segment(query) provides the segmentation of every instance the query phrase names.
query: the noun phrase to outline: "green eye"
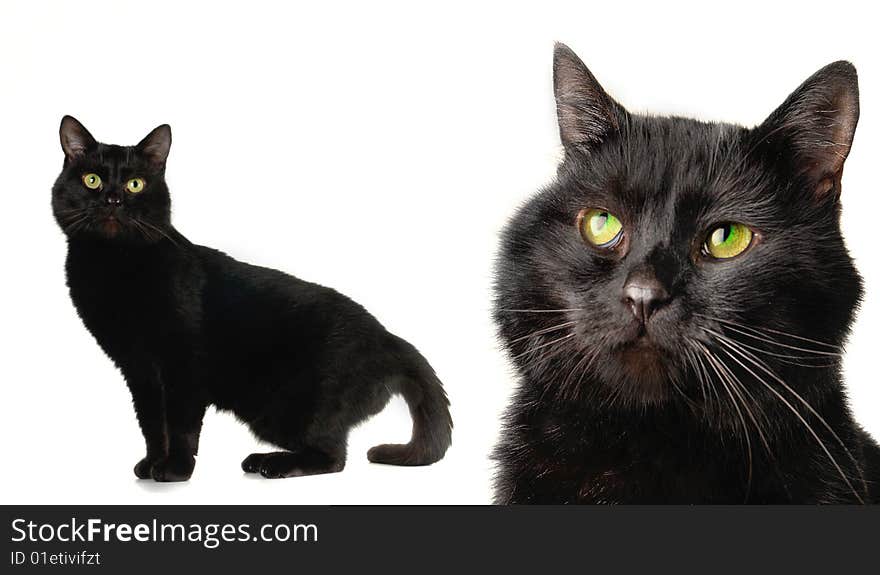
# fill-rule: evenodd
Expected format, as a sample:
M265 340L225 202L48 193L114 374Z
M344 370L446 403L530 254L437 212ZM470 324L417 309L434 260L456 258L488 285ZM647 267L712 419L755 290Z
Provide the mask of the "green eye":
M145 181L141 178L133 178L128 180L126 184L126 190L134 194L141 192L145 186Z
M97 189L101 186L102 182L100 176L94 173L87 173L82 176L83 183L87 188L92 189Z
M593 209L582 210L579 219L579 225L582 236L591 244L600 248L613 248L618 244L623 235L623 227L621 221L615 216L609 212L601 209Z
M740 254L748 248L752 242L754 234L750 228L742 224L736 223L726 223L714 227L710 232L703 246L704 252L712 257L719 259L726 259L731 258Z

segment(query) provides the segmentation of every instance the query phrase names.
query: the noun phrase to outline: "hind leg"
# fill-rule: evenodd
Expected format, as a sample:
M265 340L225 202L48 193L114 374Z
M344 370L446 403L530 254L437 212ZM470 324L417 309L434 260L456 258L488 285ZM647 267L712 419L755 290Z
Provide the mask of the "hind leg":
M287 450L268 453L255 453L248 456L242 463L242 469L249 473L258 473L267 478L283 478L339 472L344 469L346 458L346 437L337 437L326 434L307 433L306 437L292 438L286 441L275 441L277 445Z
M248 456L242 463L243 471L250 473L259 473L264 477L274 479L340 472L345 468L345 449L322 449L308 446L292 451L283 451L267 453L255 453Z
M313 475L338 472L343 470L345 465L345 453L330 453L309 447L298 451L285 451L262 454L252 454L241 464L247 472L249 467L253 472L258 472L264 477L272 479Z
M288 391L273 400L271 410L252 420L249 425L256 436L285 450L272 453L253 453L242 461L242 469L249 473L259 473L268 479L340 472L345 468L348 432L352 427L382 409L391 396L383 378L372 376L364 370L356 375L342 377L338 374L320 381L320 397L287 395Z

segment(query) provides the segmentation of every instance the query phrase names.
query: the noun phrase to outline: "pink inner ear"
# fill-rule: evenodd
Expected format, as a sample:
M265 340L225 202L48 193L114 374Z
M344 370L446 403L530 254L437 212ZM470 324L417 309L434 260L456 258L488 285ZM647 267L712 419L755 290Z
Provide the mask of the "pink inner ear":
M63 148L69 155L74 156L80 156L85 154L86 147L81 140L65 136L65 139Z
M146 156L150 163L159 166L164 165L170 149L171 141L171 133L170 128L167 124L159 126L150 132L138 145L141 152Z
M67 156L73 157L85 155L90 145L94 143L93 138L81 124L73 118L65 117L62 122L61 131L61 140L62 148Z
M821 199L831 194L840 195L841 181L844 164L850 150L858 116L858 100L848 90L841 90L829 103L829 109L817 112L823 117L816 121L821 129L821 122L830 122L824 126L827 139L823 138L822 131L817 132L813 152L808 152L816 158L811 162L809 170L818 181L815 190L815 197Z
M816 72L802 84L776 109L762 126L764 138L789 149L783 153L792 155L793 168L807 179L805 183L817 198L840 195L840 183L843 167L850 150L859 116L859 103L858 80L855 68L849 62L839 61L828 65Z
M554 88L557 106L557 112L560 134L563 144L592 144L601 141L607 132L617 128L616 105L583 63L570 49L560 44L554 52Z
M854 96L848 91L842 91L835 99L835 104L838 109L837 113L833 116L832 140L828 144L826 151L828 158L827 163L831 173L838 174L842 170L844 162L850 150L858 116L858 103Z
M144 154L148 156L153 161L162 161L165 155L164 151L165 147L160 144L151 144L144 147L143 150Z

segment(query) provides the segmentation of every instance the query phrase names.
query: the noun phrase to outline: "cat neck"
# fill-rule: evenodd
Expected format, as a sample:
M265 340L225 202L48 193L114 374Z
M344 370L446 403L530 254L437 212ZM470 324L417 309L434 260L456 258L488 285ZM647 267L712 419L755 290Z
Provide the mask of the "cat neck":
M175 274L185 262L192 260L192 244L172 228L164 232L164 236L153 242L135 241L120 238L82 237L68 238L68 252L66 266L70 278L76 278L88 285L97 281L114 281L126 277L141 277L145 274L155 277L161 277Z
M140 238L109 238L83 235L68 237L68 250L71 255L76 254L95 256L146 257L160 253L184 250L191 246L190 242L171 225L156 231L157 239L150 241L145 241Z
M750 401L750 411L741 408L740 397L736 396L738 411L722 387L717 397L710 392L704 397L694 381L686 388L691 391L687 399L675 392L662 402L653 405L623 403L599 381L586 377L582 383L585 392L575 398L564 399L552 396L553 392L540 385L528 386L523 399L524 404L533 406L533 417L569 428L579 436L599 438L602 443L630 442L637 435L653 436L660 432L670 439L674 437L681 441L691 441L699 437L714 439L741 435L744 426L754 435L759 424L766 439L772 443L784 443L794 439L801 441L810 434L807 425L824 437L830 428L842 434L849 417L841 382L839 363L833 362L821 368L791 368L779 372L780 382L772 379L768 382L782 398L774 395L759 408ZM759 381L743 380L742 385L753 395L766 388ZM815 414L821 414L824 424Z

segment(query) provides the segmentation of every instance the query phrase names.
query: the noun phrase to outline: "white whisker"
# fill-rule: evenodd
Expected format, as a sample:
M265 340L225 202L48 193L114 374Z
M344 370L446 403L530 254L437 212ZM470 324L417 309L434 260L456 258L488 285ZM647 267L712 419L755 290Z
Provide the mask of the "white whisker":
M812 427L788 400L747 366L740 361L729 351L725 351L729 357L761 383L772 393L785 404L804 426L817 442L859 502L864 503L863 499L855 489L848 477L830 451ZM838 442L855 465L857 470L861 476L860 466L839 437L821 416L798 394L789 386L771 371L762 365L762 363L746 351L737 349L733 344L723 341L719 341L728 348L766 373L788 390L793 395L822 423Z

